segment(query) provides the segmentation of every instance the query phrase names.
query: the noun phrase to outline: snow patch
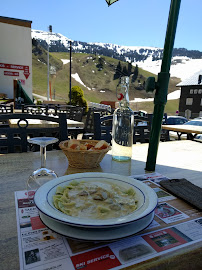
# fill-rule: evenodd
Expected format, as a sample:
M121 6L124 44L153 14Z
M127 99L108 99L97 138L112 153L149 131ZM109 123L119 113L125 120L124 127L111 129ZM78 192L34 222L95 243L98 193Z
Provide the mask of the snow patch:
M64 63L62 64L66 64L70 62L70 60L66 59L62 59L60 60Z
M89 90L91 90L91 88L87 87L82 81L79 76L78 73L74 73L76 74L72 74L71 77L72 77L78 82Z
M39 59L37 59L37 61L45 65L47 65Z
M182 81L188 78L201 69L202 65L202 59L191 59L187 57L183 56L177 56L172 58L172 63L170 69L170 76L173 77L177 77L181 79ZM159 73L161 69L161 64L162 60L152 61L152 56L149 56L145 61L141 61L133 63L134 67L137 63L138 67L139 67L144 69L155 74Z
M171 93L167 95L167 100L173 100L178 99L180 98L181 90L177 90L175 91L174 91ZM133 103L138 102L147 102L151 101L150 102L154 100L154 98L144 98L146 99L140 98L134 98L134 100L129 101Z

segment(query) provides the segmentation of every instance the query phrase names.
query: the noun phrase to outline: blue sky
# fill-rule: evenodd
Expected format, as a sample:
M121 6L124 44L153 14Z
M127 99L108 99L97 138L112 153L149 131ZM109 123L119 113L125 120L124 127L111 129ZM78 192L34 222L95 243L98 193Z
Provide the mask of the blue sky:
M169 9L171 0L120 0L109 7L104 0L60 0L56 1L50 0L33 0L29 1L21 0L11 0L7 1L1 1L1 16L23 19L32 21L32 29L42 30L47 31L49 25L53 26L53 32L62 34L70 39L89 42L96 42L111 43L120 45L137 46L151 46L163 48L165 38ZM192 50L198 50L202 51L202 40L201 29L202 23L201 19L202 5L202 0L182 0L180 10L174 48L186 48Z

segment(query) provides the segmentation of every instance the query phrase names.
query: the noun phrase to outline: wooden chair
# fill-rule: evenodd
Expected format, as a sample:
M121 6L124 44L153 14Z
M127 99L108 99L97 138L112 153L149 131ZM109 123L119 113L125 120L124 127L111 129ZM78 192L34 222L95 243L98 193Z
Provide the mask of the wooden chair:
M56 137L59 139L59 142L67 139L68 137L66 117L65 114L59 114L59 118L38 114L40 115L24 114L19 114L4 114L0 115L0 121L8 121L11 119L18 119L17 126L16 128L10 127L0 128L0 153L28 152L31 148L27 140L28 138L37 137L41 137L45 136ZM54 122L57 123L57 127L42 127L33 128L29 126L28 119L35 119ZM47 125L48 126L48 122Z
M74 106L70 105L55 105L54 107L55 113L54 111L54 115L58 115L58 113L64 113L66 114L66 118L69 119L71 119L71 111ZM72 120L74 120L73 118Z
M84 111L84 108L82 107L76 106L67 105L63 106L55 106L55 115L58 115L58 113L64 113L66 114L66 118L69 119L81 122L82 120L83 115Z
M98 108L90 107L87 113L85 121L85 127L84 127L82 139L95 139L94 136L94 113L97 112L101 115L99 116L110 115L110 112L104 109Z
M111 144L112 136L112 127L113 115L109 115L101 116L100 113L96 112L94 114L94 139L97 140L104 140L109 143Z
M84 109L83 107L68 105L58 105L45 104L41 105L22 105L21 107L22 109L22 113L26 113L38 115L37 114L49 115L53 115L54 116L59 115L59 113L64 113L66 114L66 118L69 119L77 121L82 121L83 113Z
M152 116L153 115L149 114L143 116L138 113L134 115L134 126L133 139L133 143L136 144L137 142L144 143L149 142L151 127L152 120Z
M111 144L112 137L112 133L113 115L110 115L102 116L98 113L94 113L94 139L102 140L101 139L108 141L107 142ZM133 144L138 143L136 142L144 143L149 141L150 132L151 128L151 115L144 116L140 116L138 114L134 116L134 123L135 121L134 127ZM140 125L140 123L144 123L144 125Z
M58 113L65 113L67 119L73 120L76 121L82 122L83 115L84 113L84 109L83 107L68 105L62 105L60 106L55 106L55 115L58 115ZM69 127L68 130L68 135L72 138L77 138L78 134L83 133L84 128L73 127Z
M12 105L0 104L0 114L13 113L13 107L15 107L11 104Z
M13 112L14 107L12 103L11 105L2 104L0 106L0 114L4 114L13 113ZM0 120L0 128L4 128L9 127L8 122L6 120L2 120L1 122Z
M101 116L100 113L94 113L94 139L96 139L101 140L101 139L105 140L109 143L111 143L112 137L112 127L113 115L109 115ZM135 144L138 142L142 143L149 142L150 133L151 127L152 115L148 114L149 115L142 116L138 114L134 114L134 126L133 143Z
M45 115L49 115L49 109L48 105L23 105L21 106L22 112L23 113L38 115L38 114Z
M66 116L66 118L72 120L81 122L82 120L84 108L83 107L68 105L59 105L46 104L42 105L31 105L33 106L27 105L22 105L22 113L27 113L36 115L40 114L42 115L57 116L61 113L64 113ZM68 135L72 138L77 138L77 137L79 133L83 133L83 129L81 128L69 127L68 130Z
M161 129L160 137L160 141L170 141L170 137L169 130ZM164 114L163 118L162 123L166 125L167 123L167 113L164 113Z
M89 109L86 116L84 129L83 132L82 139L94 139L94 109L90 108Z
M144 143L148 143L150 139L150 135L152 123L153 114L147 114L141 115L141 113L137 112L134 116L134 126L133 143L136 144L137 142ZM162 130L160 136L160 140L163 141L168 141L169 139L169 133L168 133L164 130ZM167 114L165 112L164 117L165 120L167 118Z

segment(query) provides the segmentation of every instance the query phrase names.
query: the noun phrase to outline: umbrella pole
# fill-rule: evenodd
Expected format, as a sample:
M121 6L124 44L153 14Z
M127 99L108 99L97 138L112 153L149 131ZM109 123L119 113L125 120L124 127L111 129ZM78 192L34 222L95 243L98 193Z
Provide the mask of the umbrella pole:
M168 20L167 29L164 47L163 56L161 67L161 71L158 75L158 79L155 85L156 91L154 101L154 108L150 138L146 166L145 170L149 171L153 171L155 170L157 154L160 137L161 127L164 111L165 106L167 101L167 96L169 80L170 74L169 75L171 61L174 42L177 25L178 18L181 0L171 0L169 16Z

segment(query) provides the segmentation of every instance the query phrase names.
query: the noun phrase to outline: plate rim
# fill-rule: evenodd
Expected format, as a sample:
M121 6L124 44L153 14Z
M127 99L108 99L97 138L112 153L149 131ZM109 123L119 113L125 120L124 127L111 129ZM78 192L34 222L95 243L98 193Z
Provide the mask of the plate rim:
M154 218L154 211L149 214L151 216L148 222L138 230L130 233L126 233L124 236L111 238L109 239L108 237L107 239L102 237L102 239L100 239L101 237L99 239L97 238L90 239L86 237L87 238L79 238L72 236L69 235L71 234L64 234L60 232L59 232L52 227L49 227L43 219L42 217L41 219L41 214L46 218L47 218L54 223L58 223L62 225L63 227L66 226L68 227L66 228L72 227L77 230L80 230L80 227L74 227L70 225L66 224L62 224L50 218L42 213L40 213L40 218L42 221L47 227L48 228L57 233L65 237L67 237L74 240L81 241L97 241L101 242L112 241L118 241L127 237L129 237L133 235L135 236L138 232L139 233L149 227L152 222L153 222ZM123 227L125 227L130 228L128 227L132 225L131 224L123 225ZM107 230L107 229L111 229L111 227L109 228L102 229L103 232ZM144 217L144 218L148 218L148 215ZM88 231L90 230L86 230L86 233L90 232ZM112 236L114 234L113 230L112 232ZM135 226L135 221L134 224ZM65 229L64 232L66 231Z
M80 173L62 176L52 180L48 182L39 188L36 192L34 198L35 204L39 211L46 215L50 218L58 222L66 224L73 226L93 228L98 228L115 227L125 225L141 219L153 212L156 207L158 203L158 199L155 191L145 184L128 176L118 175L117 174L105 173L89 172L91 173ZM92 218L87 221L80 223L80 219L69 216L70 219L71 220L64 220L55 216L55 215L46 210L47 203L50 208L50 206L47 197L49 192L54 186L67 181L72 181L76 178L82 179L81 178L86 177L99 177L104 178L108 177L112 180L121 181L130 185L140 190L143 194L145 201L145 196L140 187L144 187L148 191L152 192L153 197L155 197L155 202L153 202L153 206L150 205L150 200L147 207L139 217L134 219L134 216L132 219L116 222L118 223L113 223L116 218L112 219L106 223L106 220L98 220L101 222L98 224L91 224ZM40 202L39 205L36 197L40 195L40 191L44 197L43 198L43 204ZM43 190L47 187L45 186L52 186L46 191L46 195L43 194ZM64 216L65 219L69 217L61 212ZM53 208L54 211L60 211L58 210ZM117 177L122 179L116 179ZM136 187L135 183L138 183ZM45 197L45 202L44 200Z

